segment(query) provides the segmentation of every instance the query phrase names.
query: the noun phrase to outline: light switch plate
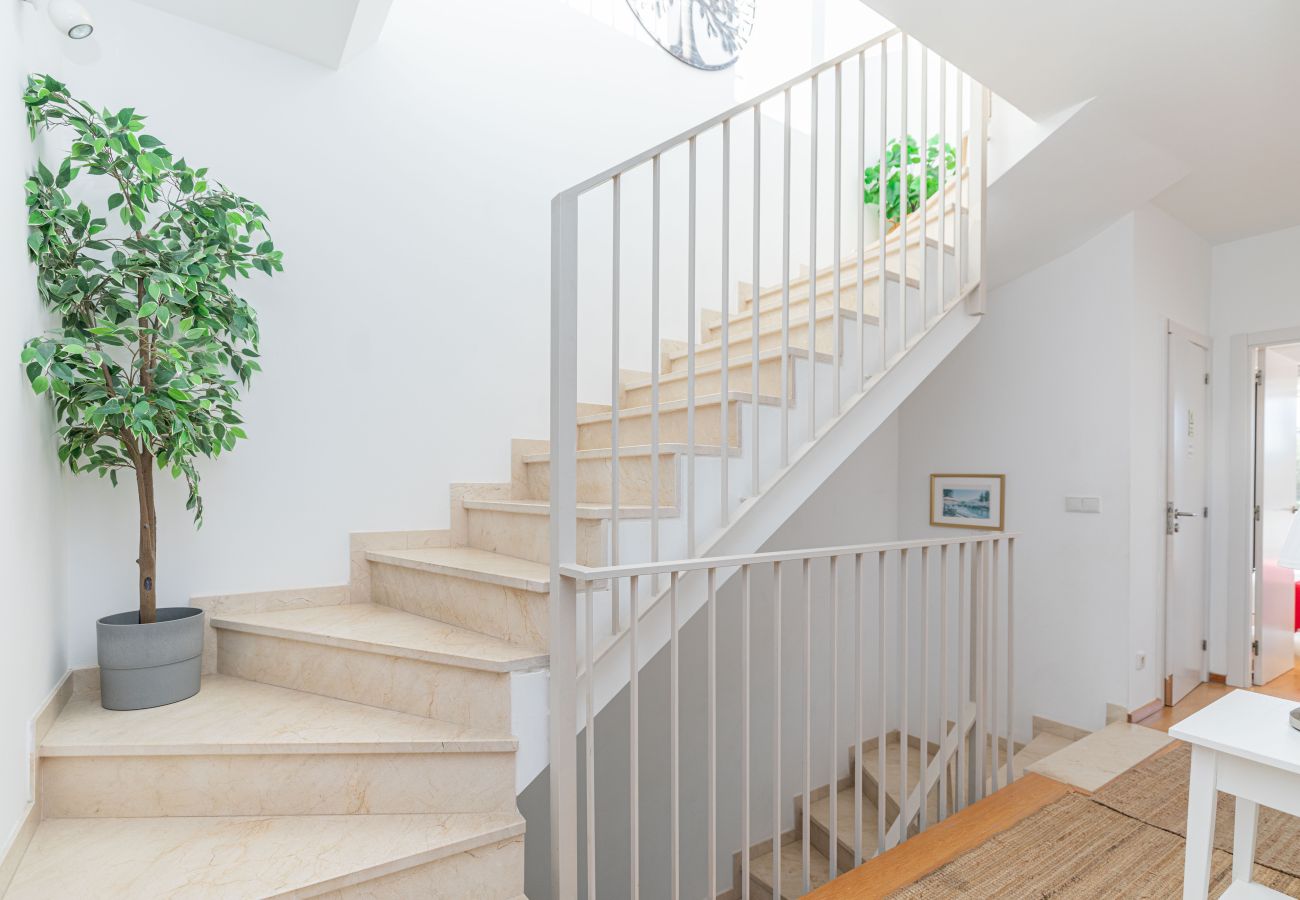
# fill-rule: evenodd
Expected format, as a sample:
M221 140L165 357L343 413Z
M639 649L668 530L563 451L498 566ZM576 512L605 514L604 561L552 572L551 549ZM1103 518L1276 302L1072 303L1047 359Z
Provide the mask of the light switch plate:
M1101 511L1101 498L1093 496L1067 496L1065 502L1065 507L1067 512L1076 513L1082 513L1099 514Z

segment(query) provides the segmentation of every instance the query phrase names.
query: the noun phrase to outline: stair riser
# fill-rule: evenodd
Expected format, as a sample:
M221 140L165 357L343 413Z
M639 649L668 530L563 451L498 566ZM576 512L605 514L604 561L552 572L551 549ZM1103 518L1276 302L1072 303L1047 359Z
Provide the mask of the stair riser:
M733 362L739 358L747 360L742 365L746 367L752 351L751 328L748 322L738 327L735 322L729 333L729 360ZM834 319L822 319L815 324L818 352L833 353L834 341ZM720 343L696 350L696 368L719 365L721 361L720 333L708 336L708 340L716 340ZM792 319L789 336L789 347L806 349L807 321L806 314ZM782 346L782 336L779 331L759 334L760 351L776 350ZM686 372L688 361L684 358L674 358L671 372ZM846 326L849 320L845 318L843 322Z
M761 341L763 331L780 328L782 321L781 307L779 302L771 307L760 308L759 323ZM801 323L806 328L808 312L806 298L795 301L792 297L790 309L790 321L792 331L796 323ZM842 286L840 297L840 303L843 314L856 316L857 303L855 286L852 290ZM876 317L879 305L878 297L873 284L870 291L864 293L864 315ZM819 313L828 313L833 310L830 291L819 295L816 308ZM740 334L748 335L752 326L752 313L739 321L733 319L732 325L744 330ZM888 292L889 296L896 296L896 285L891 283ZM737 328L733 328L730 337L734 343L737 338Z
M697 408L695 414L696 443L722 446L722 427L721 404L716 402ZM619 446L648 445L651 441L651 418L648 414L621 418L619 424ZM659 412L659 440L664 443L685 443L687 439L687 409L673 409ZM610 420L604 420L579 425L578 449L606 449L612 446ZM740 403L733 401L727 404L729 421L728 443L733 449L740 446L739 426Z
M863 265L864 299L873 295L880 265L878 254L865 257ZM920 271L922 257L917 233L913 227L908 253L908 278L915 278ZM852 291L856 298L858 271L856 263L841 265L840 273L841 291ZM797 276L792 273L790 291L792 302L795 298L806 299L809 280L806 274L802 273ZM765 287L760 296L760 308L774 305L779 307L782 293L779 285L770 285ZM816 280L818 293L824 294L834 290L834 271L828 270L819 273ZM892 276L896 279L900 270L900 255L896 245L887 253L887 267ZM739 298L739 310L743 312L752 309L752 293L742 292ZM936 259L939 251L937 246L930 246L927 250L927 261ZM937 239L938 230L935 224L931 222L930 233L931 239Z
M425 661L223 629L219 637L218 669L222 674L416 715L424 716L504 734L510 730L510 676Z
M828 851L830 844L828 827L813 815L811 819L810 844L824 856L829 856ZM850 870L854 867L854 854L852 846L852 833L847 836L840 834L836 838L839 845L839 853L837 863L837 872L841 874ZM868 844L864 836L863 859L869 858L876 849L874 840Z
M252 754L89 757L46 757L41 764L43 807L45 817L126 817L375 814L469 812L505 812L515 810L514 753L476 753Z
M308 893L303 895L329 900L406 900L417 897L423 900L512 900L522 895L524 888L524 837L519 836L403 870L341 889L318 894Z
M780 396L781 378L781 358L760 359L759 370L760 393L772 396ZM747 362L742 365L732 364L730 368L728 389L734 391L752 391L753 379L752 366ZM697 373L695 381L695 397L721 394L721 370ZM683 378L669 381L660 385L659 399L661 403L688 400L689 382ZM651 405L652 391L648 384L626 390L622 408L631 408ZM792 362L788 364L787 381L792 396L794 367Z
M369 565L372 602L386 605L402 611L449 623L524 646L545 649L548 644L549 626L547 606L547 594L507 587L491 583L371 561Z
M539 562L549 562L549 516L496 510L466 509L468 546ZM577 520L577 563L585 565L603 565L605 523L599 520Z
M619 504L647 506L651 504L651 480L653 468L650 455L641 455L619 458ZM612 460L607 458L577 460L577 484L578 502L608 504L612 502L611 483ZM677 506L677 454L660 454L659 459L659 502L661 506ZM550 466L548 462L526 463L528 499L549 499Z

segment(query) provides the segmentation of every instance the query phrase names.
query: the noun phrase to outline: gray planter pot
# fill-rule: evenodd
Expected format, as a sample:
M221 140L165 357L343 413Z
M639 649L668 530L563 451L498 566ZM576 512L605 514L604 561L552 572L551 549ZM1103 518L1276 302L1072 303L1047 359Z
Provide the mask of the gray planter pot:
M200 687L204 619L203 610L189 607L157 608L157 622L141 625L137 609L107 616L97 621L97 641L102 707L112 710L129 710L150 708L174 703L195 695Z

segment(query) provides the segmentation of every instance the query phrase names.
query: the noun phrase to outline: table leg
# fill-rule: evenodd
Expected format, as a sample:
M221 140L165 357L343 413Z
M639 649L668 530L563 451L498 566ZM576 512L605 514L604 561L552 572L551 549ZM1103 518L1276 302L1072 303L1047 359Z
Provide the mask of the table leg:
M1232 878L1234 882L1249 882L1252 876L1253 860L1255 853L1258 807L1256 802L1237 796L1235 813Z
M1204 900L1208 895L1217 802L1217 752L1205 747L1194 745L1192 751L1188 805L1187 835L1185 856L1183 900Z

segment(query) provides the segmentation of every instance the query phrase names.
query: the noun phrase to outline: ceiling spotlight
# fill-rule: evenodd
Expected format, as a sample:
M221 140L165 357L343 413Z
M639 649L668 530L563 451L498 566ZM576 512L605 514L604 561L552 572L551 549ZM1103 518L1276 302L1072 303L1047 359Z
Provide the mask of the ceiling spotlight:
M60 33L73 40L80 40L90 37L94 31L94 23L88 11L77 0L50 0L46 5L46 12L51 22ZM39 0L24 0L34 6L39 6Z

